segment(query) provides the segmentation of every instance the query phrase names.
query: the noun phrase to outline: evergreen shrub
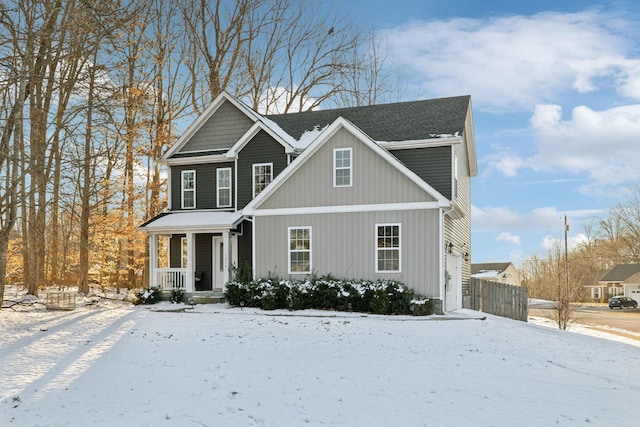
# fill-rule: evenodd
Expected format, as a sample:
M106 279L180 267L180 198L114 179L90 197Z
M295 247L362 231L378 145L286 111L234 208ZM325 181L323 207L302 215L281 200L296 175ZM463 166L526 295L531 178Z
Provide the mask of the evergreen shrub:
M155 287L150 287L150 288L137 292L136 296L133 300L134 305L145 304L154 304L160 301L161 297L159 288Z
M391 280L380 280L376 281L339 279L329 276L320 277L311 276L304 280L281 280L275 277L263 279L238 280L227 283L225 299L232 306L256 307L266 310L284 309L295 310L312 309L350 311L380 314L427 315L433 314L433 305L429 299L423 298L400 282Z

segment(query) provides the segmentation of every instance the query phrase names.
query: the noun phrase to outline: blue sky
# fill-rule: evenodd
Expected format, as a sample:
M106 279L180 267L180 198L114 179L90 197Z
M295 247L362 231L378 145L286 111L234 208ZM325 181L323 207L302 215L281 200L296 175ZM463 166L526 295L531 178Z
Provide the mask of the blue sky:
M512 261L518 264L532 255L547 256L549 245L563 240L563 216L568 215L570 245L584 240L584 226L596 215L605 216L610 208L625 200L626 192L640 180L640 19L640 5L635 1L557 1L399 0L333 0L352 13L364 28L372 28L389 46L390 58L403 72L408 85L406 99L420 99L470 94L472 98L479 172L472 184L473 262Z

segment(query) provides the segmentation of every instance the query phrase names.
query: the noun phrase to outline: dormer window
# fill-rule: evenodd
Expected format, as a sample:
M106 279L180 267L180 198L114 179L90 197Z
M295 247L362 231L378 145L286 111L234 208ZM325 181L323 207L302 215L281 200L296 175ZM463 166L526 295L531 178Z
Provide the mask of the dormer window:
M181 209L194 209L196 206L195 198L196 184L196 174L195 170L186 170L181 173L182 182L181 180Z
M352 184L352 148L341 148L339 149L334 149L333 154L333 162L334 168L333 175L334 187L350 187Z

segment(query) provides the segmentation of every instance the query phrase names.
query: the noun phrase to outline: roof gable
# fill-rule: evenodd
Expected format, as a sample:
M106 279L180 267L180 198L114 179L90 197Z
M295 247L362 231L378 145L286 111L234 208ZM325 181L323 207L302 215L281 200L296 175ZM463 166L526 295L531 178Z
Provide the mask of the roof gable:
M392 155L346 119L339 117L330 126L326 127L301 155L297 158L261 193L248 204L243 211L248 215L253 215L263 204L270 197L299 169L304 165L339 131L343 129L354 136L368 148L379 156L396 170L406 177L439 206L444 207L449 207L449 201L404 165Z

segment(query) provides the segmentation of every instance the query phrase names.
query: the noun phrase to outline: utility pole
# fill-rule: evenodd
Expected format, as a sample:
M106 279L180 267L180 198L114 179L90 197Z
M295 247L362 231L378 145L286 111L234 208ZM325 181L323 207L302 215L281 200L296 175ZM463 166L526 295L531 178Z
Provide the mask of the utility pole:
M568 303L569 293L569 275L568 252L568 235L569 227L567 221L567 217L565 214L564 219L564 226L565 232L564 231L565 248L564 249L565 265L566 292L567 300Z

